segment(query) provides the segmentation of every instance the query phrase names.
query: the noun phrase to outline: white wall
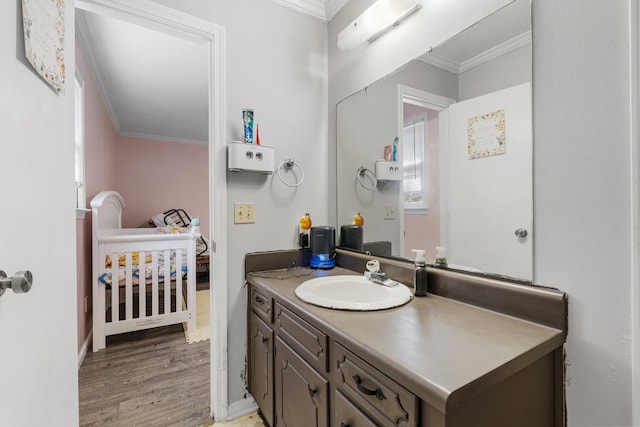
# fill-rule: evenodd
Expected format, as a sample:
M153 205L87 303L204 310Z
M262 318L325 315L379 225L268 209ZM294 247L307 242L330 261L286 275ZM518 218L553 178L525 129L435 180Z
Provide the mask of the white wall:
M460 74L458 91L459 95L458 101L461 101L472 98L531 81L532 66L531 61L531 45L528 44L477 66Z
M233 402L243 397L245 381L240 377L245 365L246 345L246 296L243 281L244 256L247 252L294 248L294 230L299 219L306 211L311 214L315 225L327 224L327 155L326 150L327 128L327 70L326 25L266 0L201 1L195 0L154 0L157 2L226 27L227 134L230 141L242 137L242 110L249 107L255 109L255 121L259 124L262 144L275 147L276 165L290 157L303 166L305 174L304 183L295 189L284 186L275 174L270 176L243 172L228 173L228 227L227 232L228 248L217 248L228 252L228 325L229 401ZM256 224L233 225L233 202L256 202Z
M630 310L631 287L630 264L630 187L628 2L534 0L533 11L534 177L535 281L540 284L555 286L569 293L569 335L567 345L567 406L570 425L629 425L631 421L631 335Z
M630 315L631 281L630 268L631 262L629 101L628 2L533 0L534 192L534 280L537 284L556 287L569 293L569 336L567 344L567 406L569 426L631 425L631 328ZM418 53L428 38L414 36L405 22L395 30L394 48L384 41L387 35L361 50L348 53L335 51L336 34L367 6L356 0L329 24L330 108L339 100L358 89L357 81L376 80ZM346 54L360 66L352 73L344 67ZM365 60L366 55L385 59L385 65ZM459 2L447 2L451 7L463 10ZM330 122L330 149L333 129Z
M25 60L22 23L21 0L0 1L0 160L2 164L0 171L0 268L10 275L20 270L32 270L33 286L29 293L19 295L9 291L0 298L0 353L3 357L0 372L0 423L4 426L50 425L73 426L78 425L78 402L75 235L74 142L73 76L74 64L74 24L73 1L65 2L65 64L67 72L66 93L57 95L36 73Z

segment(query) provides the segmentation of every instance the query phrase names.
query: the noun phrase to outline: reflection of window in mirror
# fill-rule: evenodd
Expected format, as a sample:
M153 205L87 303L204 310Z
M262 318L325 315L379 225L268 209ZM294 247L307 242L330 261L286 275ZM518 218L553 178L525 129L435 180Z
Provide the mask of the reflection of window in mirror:
M425 122L421 117L419 120L407 123L403 127L402 151L403 155L403 175L404 205L405 213L425 213L428 208L427 202L428 200L426 180L426 142Z

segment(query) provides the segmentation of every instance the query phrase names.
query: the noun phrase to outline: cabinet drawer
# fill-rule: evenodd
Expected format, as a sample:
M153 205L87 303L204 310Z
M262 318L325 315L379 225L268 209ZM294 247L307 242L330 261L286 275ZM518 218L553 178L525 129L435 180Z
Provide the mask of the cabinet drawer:
M273 311L272 309L273 305L272 298L264 294L259 291L253 286L251 286L250 295L250 304L253 311L265 321L270 324L272 323L272 315Z
M321 372L326 372L328 367L327 351L328 343L328 339L326 335L296 315L276 302L275 307L275 330L276 334L313 367Z
M369 415L380 425L387 426L394 426L413 427L417 426L418 404L417 397L388 377L380 372L364 361L336 343L334 361L336 387L347 397Z
M363 413L340 392L336 389L335 394L333 417L333 426L340 427L377 427L377 425Z

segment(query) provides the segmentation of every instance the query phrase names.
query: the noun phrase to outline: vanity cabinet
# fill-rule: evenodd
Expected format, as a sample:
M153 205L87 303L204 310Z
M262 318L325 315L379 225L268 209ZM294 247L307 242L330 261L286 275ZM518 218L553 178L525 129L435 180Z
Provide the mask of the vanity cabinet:
M248 368L250 373L248 379L248 388L261 410L263 416L269 425L274 425L274 378L273 374L274 332L271 326L272 318L272 309L273 303L271 298L251 287L250 297L249 326L249 337Z
M273 357L274 351L273 330L259 318L256 314L252 313L250 317L250 346L249 369L251 373L249 385L249 390L261 409L265 420L271 425L273 425L274 394L273 371Z
M507 294L517 310L507 306L506 311L527 313L531 306L561 320L553 327L431 294L429 298L417 298L398 308L363 313L327 309L300 302L293 291L308 275L292 276L290 271L273 270L269 275L248 275L250 307L248 385L268 426L395 427L564 427L563 349L566 327L566 295L558 291L527 287L494 281L487 284L480 278L446 272L438 273L457 281L466 280L464 289L474 286L492 291L498 286L503 291L495 300ZM349 273L342 266L328 272L315 273L326 275Z
M328 417L328 381L287 345L280 337L276 337L275 350L275 392L276 414L275 426L286 426L325 427L329 426Z

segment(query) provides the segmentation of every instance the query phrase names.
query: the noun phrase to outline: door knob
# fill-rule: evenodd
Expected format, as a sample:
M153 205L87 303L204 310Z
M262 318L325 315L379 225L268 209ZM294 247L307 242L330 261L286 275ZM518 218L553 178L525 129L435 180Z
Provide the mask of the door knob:
M8 278L4 271L0 270L0 296L3 295L6 289L12 289L16 293L24 293L28 292L31 288L33 281L32 273L29 271L20 271L16 273L12 276Z
M515 230L515 235L520 238L522 238L526 237L528 233L526 229L524 228L519 228Z

